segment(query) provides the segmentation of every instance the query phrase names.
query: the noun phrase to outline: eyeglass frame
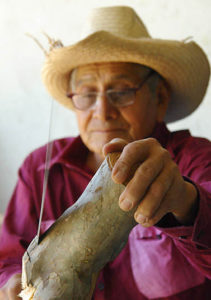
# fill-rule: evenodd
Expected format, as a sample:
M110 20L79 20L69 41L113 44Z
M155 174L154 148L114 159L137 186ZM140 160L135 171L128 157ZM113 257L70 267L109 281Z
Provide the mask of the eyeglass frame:
M112 92L127 92L129 91L134 92L134 96L137 96L136 95L137 91L141 89L146 82L154 75L159 75L156 71L152 70L151 70L144 80L136 87L123 90L116 90L112 89L104 91L105 92L90 92L82 94L78 93L67 93L66 96L72 100L72 103L73 105L77 110L84 111L87 109L90 109L96 102L98 97L104 95L107 97L111 105L115 107L124 107L132 105L135 101L135 97L134 98L132 101L124 105L115 105L110 99L107 95ZM90 106L86 108L82 109L77 107L74 102L73 99L74 96L86 95L87 94L91 94L96 95L96 97L94 103Z

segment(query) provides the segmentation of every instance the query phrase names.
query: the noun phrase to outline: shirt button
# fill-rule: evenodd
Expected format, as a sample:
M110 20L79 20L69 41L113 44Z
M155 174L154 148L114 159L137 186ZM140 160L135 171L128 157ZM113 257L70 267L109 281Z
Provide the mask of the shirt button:
M103 290L104 288L104 283L102 282L101 281L98 285L99 290Z
M187 236L181 236L178 238L183 239L187 239Z

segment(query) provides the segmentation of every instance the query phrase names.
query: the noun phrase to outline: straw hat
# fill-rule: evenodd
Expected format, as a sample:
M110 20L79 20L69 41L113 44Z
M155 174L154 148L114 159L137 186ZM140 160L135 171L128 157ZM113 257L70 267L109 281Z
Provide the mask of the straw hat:
M172 97L167 112L165 122L172 122L185 117L194 111L202 101L206 91L210 74L210 69L208 60L204 52L195 42L186 40L180 41L155 39L150 36L145 26L136 13L132 8L125 6L114 6L94 9L84 25L83 38L78 42L72 45L66 47L54 48L48 54L42 72L42 79L48 91L55 99L68 108L72 109L72 105L70 100L66 95L71 70L81 65L100 62L129 62L138 63L150 67L159 73L170 85L172 92Z

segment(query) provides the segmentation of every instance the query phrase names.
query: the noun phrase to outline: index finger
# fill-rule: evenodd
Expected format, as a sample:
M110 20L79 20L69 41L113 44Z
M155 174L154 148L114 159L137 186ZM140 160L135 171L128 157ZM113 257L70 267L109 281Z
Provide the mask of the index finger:
M112 177L115 182L119 183L123 183L126 181L134 174L136 170L139 166L149 155L151 150L150 149L159 143L154 139L149 138L147 139L146 139L135 141L126 145L123 150L112 171Z

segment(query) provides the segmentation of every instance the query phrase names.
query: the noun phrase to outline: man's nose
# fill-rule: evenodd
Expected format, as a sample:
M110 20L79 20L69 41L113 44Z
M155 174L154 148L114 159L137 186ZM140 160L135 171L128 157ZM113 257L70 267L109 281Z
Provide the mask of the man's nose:
M118 114L118 109L113 106L109 101L106 95L106 93L99 93L97 98L96 103L93 109L94 109L93 116L103 121L116 118Z

